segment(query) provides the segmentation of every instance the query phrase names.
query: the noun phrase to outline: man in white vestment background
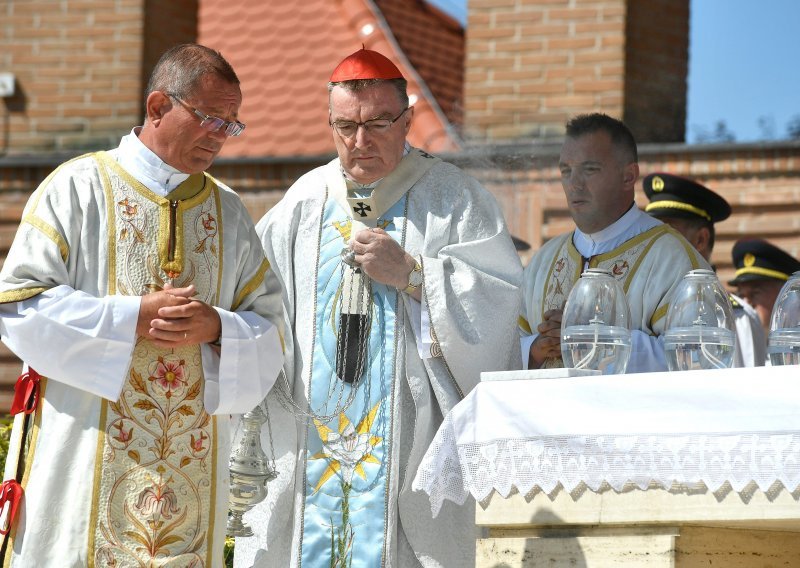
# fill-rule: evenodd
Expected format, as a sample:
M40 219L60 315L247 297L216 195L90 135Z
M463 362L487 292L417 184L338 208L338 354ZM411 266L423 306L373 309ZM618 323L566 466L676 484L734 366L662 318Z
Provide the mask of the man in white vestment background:
M5 566L221 567L229 496L230 413L247 412L263 398L282 367L280 294L247 211L234 192L205 173L229 136L239 135L245 126L237 120L242 97L236 73L217 51L188 43L169 49L155 66L146 91L145 122L123 138L117 149L80 156L60 166L41 184L30 199L0 277L0 332L3 342L26 363L28 373L17 385L15 405L31 412L16 415L3 486L15 494L20 483L25 493L3 547Z
M643 178L643 189L650 202L644 209L647 213L676 229L688 240L710 264L715 241L715 224L728 218L731 213L731 206L723 197L695 181L667 173L654 173ZM763 366L766 358L766 337L756 311L742 299L733 294L728 293L733 310L737 346L734 364L737 367Z
M560 349L562 311L570 290L586 268L608 268L624 288L631 312L632 348L627 373L667 370L662 336L672 291L688 271L710 266L678 232L641 211L634 202L635 184L639 174L637 146L632 133L621 121L600 113L575 116L566 125L566 137L561 150L558 167L569 210L577 230L549 240L533 257L525 270L523 280L523 310L519 319L522 364L531 369L563 366Z
M269 483L269 497L245 517L257 535L236 541L236 566L290 566L449 567L474 565L475 538L474 507L448 507L434 520L427 495L410 490L415 472L444 415L478 383L481 372L519 368L519 355L507 339L514 334L519 304L520 262L496 201L479 183L459 169L405 143L413 116L402 74L386 56L363 48L340 62L329 82L329 122L339 158L302 176L257 226L268 258L282 284L286 314L286 381L280 378L267 399L279 478Z

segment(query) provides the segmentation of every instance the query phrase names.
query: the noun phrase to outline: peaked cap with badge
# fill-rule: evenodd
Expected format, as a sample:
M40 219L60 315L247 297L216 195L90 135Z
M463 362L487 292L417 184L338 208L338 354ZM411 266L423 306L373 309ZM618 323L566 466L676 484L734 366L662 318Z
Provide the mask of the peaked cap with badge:
M701 219L714 223L727 219L731 213L731 207L725 199L713 191L695 181L668 173L654 173L645 177L643 181L644 191L650 202L645 208L646 212L652 216L658 218L663 217Z
M734 286L747 281L771 279L785 281L795 272L800 270L800 261L778 247L762 239L755 238L737 240L732 250L733 262L736 268L735 278L727 283Z

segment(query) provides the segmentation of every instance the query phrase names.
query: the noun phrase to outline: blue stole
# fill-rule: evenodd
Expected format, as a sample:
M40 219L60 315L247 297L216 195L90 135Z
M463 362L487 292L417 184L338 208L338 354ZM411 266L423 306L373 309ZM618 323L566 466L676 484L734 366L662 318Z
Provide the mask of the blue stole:
M316 332L309 390L310 407L319 415L329 415L355 391L352 403L340 414L324 424L315 419L306 429L306 442L303 523L303 535L300 546L301 565L313 567L324 566L375 568L384 564L384 555L388 549L386 517L389 506L389 484L396 346L396 310L399 294L394 288L371 281L372 307L367 356L364 372L356 382L346 385L336 375L337 335L339 331L339 296L342 292L342 268L340 254L350 237L351 219L336 201L328 199L323 212L315 306ZM395 219L404 220L405 196L378 219L378 225L400 243L404 226L395 227Z

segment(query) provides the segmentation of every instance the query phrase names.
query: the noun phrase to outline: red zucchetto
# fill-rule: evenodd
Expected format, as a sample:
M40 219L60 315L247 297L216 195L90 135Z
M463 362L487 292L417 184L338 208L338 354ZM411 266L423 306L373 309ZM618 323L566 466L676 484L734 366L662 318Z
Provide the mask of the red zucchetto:
M330 82L335 83L344 81L366 79L393 79L404 78L398 68L386 57L378 52L363 48L345 58L335 69L330 78Z

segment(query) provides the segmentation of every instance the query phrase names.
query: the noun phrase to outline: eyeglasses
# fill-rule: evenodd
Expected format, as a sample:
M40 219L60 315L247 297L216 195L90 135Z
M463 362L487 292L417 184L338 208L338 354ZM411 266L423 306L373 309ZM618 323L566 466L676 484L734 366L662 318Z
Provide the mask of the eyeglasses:
M221 118L215 116L207 115L195 108L189 105L175 94L171 93L165 93L170 97L178 101L182 106L196 115L201 121L200 126L207 131L212 132L217 132L222 129L227 136L239 136L245 128L245 124L237 121L229 122Z
M329 122L329 125L333 127L342 137L349 138L355 135L359 127L363 127L367 133L384 133L398 120L408 111L410 107L406 107L402 112L392 119L373 119L362 122L346 121L339 121Z

